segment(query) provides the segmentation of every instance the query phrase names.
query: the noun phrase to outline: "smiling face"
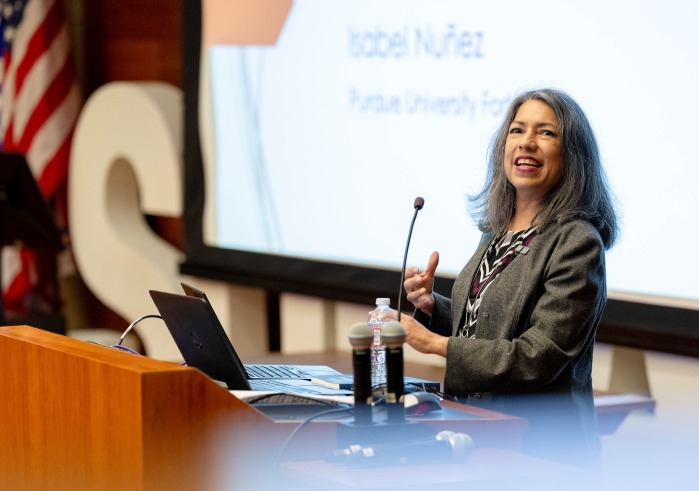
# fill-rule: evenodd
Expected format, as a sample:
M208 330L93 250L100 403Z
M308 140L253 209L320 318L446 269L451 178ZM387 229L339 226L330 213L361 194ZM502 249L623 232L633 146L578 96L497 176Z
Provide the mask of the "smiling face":
M530 201L543 201L553 187L559 182L562 172L562 168L558 120L552 108L544 102L539 100L530 100L523 103L518 110L513 121L510 125L505 147L504 168L508 180L516 190L518 201L522 199Z

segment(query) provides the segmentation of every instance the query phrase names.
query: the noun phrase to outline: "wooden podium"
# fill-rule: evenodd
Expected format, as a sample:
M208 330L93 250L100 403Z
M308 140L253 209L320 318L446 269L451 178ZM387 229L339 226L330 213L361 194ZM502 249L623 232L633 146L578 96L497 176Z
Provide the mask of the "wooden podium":
M0 488L18 490L149 490L266 489L271 479L270 465L279 454L287 438L301 421L274 420L242 401L195 369L135 355L26 326L8 326L0 329ZM435 428L467 432L486 446L516 446L527 424L521 419L473 408L463 410L463 418L435 417L424 422ZM286 460L320 459L337 447L337 421L319 421L301 431L284 453Z
M248 469L239 468L236 458L224 463L220 457L240 454L252 458L266 449L276 448L292 428L276 427L262 414L238 399L194 369L126 353L25 326L13 326L0 329L0 488L18 490L101 490L219 489L219 469L225 469L226 479L249 474Z

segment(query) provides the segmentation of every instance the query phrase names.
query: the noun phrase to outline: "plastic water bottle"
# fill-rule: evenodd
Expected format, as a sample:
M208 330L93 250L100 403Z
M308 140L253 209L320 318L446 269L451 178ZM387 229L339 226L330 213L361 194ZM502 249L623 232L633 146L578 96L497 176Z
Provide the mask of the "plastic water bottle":
M389 322L396 320L396 316L390 307L390 298L376 298L376 307L371 313L368 320L368 325L372 330L374 336L371 348L371 371L372 387L376 388L378 386L385 385L386 381L386 371L385 348L381 338L382 326Z

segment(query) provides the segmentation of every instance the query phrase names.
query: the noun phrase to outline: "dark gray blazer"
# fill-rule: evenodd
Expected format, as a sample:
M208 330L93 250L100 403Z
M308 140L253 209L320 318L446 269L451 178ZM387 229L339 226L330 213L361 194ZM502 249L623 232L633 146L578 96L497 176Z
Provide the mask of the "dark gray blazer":
M493 394L510 394L507 402L511 403L515 394L546 394L557 399L552 403L580 415L583 425L596 435L591 375L593 345L597 327L606 301L605 259L603 242L597 230L588 221L576 220L561 224L551 224L530 242L528 251L517 256L490 285L480 304L475 340L457 337L471 283L482 257L493 237L485 233L473 256L458 276L453 287L451 299L436 294L432 318L416 312L416 318L434 332L450 337L446 357L445 393L458 396L464 402L514 414L527 412L503 406L504 399Z

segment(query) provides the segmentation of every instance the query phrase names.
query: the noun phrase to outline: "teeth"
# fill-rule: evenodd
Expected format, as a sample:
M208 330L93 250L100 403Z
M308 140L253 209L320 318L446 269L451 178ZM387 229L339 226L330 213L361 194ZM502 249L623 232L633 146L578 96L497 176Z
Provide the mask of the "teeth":
M516 161L515 165L523 165L536 166L540 165L536 161L528 159L520 159Z

